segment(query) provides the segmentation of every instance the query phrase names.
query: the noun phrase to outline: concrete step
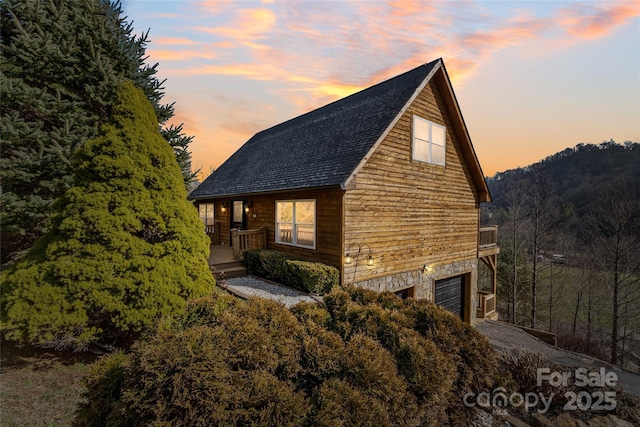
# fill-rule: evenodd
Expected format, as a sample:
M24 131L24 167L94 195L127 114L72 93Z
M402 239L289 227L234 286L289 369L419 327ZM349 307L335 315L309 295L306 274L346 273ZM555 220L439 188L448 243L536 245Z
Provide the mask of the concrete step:
M214 272L214 277L215 275L216 280L220 280L224 274L224 276L226 279L234 277L239 277L247 275L246 268L241 265L239 266L234 266L227 268L222 269L217 266Z

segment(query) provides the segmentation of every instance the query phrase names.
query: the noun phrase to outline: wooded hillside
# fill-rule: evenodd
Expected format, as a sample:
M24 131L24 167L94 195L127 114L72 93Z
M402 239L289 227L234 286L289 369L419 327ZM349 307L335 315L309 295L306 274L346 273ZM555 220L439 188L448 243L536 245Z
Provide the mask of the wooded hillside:
M626 141L622 146L612 140L598 145L582 144L562 151L532 165L499 173L487 180L494 202L482 207L481 223L500 225L499 242L501 250L498 271L499 310L503 320L557 333L560 345L573 350L587 352L599 357L605 357L632 370L640 369L640 341L637 337L640 321L640 143Z
M596 144L580 144L556 153L533 165L496 173L493 177L486 178L493 198L493 202L482 206L482 224L501 224L504 220L504 212L508 207L508 191L519 181L527 182L532 179L532 171L536 169L547 178L550 184L549 195L555 205L562 208L561 222L556 225L572 226L575 231L576 219L583 217L588 211L588 206L593 200L594 194L598 194L615 179L625 178L634 184L637 191L640 186L640 143L628 141L621 145L611 140Z

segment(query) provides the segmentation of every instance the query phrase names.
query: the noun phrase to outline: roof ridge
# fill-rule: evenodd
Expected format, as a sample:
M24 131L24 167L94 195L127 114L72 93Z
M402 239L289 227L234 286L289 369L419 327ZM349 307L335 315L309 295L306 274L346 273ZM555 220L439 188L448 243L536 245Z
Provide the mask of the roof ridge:
M438 59L422 64L414 68L397 75L388 78L371 86L366 87L345 97L340 98L302 114L289 119L262 130L254 134L248 141L250 141L259 135L269 132L273 132L276 128L291 124L291 122L298 120L310 115L318 112L324 109L328 109L338 103L348 104L348 100L365 92L372 91L376 88L393 80L398 79L423 67L427 67L441 60L439 57ZM275 135L272 135L267 138L273 137Z
M335 186L342 187L378 140L386 131L419 88L442 60L439 58L392 77L345 97L256 133L209 176L190 194L190 198L199 198L290 190L296 188L315 188Z

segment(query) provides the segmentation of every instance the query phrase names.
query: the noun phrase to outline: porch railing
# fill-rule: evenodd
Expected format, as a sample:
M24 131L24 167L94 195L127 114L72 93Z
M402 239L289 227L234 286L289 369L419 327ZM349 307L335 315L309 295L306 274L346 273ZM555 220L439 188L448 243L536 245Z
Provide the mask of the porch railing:
M494 313L496 309L496 297L494 293L487 292L483 291L478 291L478 302L477 317L484 318Z
M244 230L232 229L231 234L233 253L233 259L238 260L243 259L244 252L248 250L257 249L266 249L267 234L267 230L264 228L249 230Z
M497 246L497 236L498 226L488 226L486 227L481 227L479 230L479 248L488 248Z
M217 222L213 224L206 224L205 227L205 232L209 237L212 244L220 244L220 224L221 223Z

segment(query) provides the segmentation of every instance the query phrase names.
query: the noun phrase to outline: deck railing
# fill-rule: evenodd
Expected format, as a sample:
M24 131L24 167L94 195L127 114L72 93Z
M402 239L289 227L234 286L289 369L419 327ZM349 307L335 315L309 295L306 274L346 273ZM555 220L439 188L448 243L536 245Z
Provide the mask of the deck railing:
M244 252L248 250L257 249L266 249L267 232L266 228L264 228L249 230L244 230L232 229L231 232L233 255L234 259L237 260L243 259Z
M477 317L484 318L494 313L496 309L496 298L495 294L488 292L482 291L478 291L478 304Z
M486 248L493 247L497 246L497 238L498 226L488 226L486 227L481 227L479 230L479 239L478 243L480 248Z

